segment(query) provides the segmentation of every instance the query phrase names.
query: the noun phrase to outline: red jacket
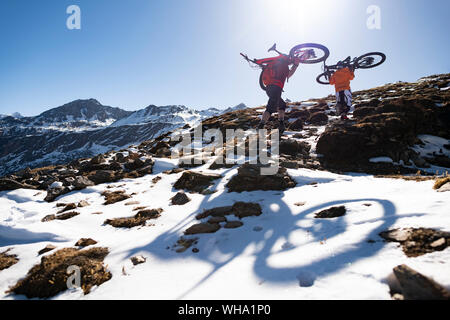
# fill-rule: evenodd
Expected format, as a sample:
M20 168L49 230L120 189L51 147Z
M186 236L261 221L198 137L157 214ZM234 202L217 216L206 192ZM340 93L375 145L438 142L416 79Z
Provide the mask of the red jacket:
M280 56L273 60L274 61L269 62L268 67L264 70L263 77L263 82L266 86L271 85L275 85L283 88L286 80L289 74L289 61L282 56Z
M354 72L349 70L349 68L345 67L347 68L340 69L335 72L331 77L330 80L330 84L333 85L334 83L336 92L347 90L350 90L350 81L354 79Z

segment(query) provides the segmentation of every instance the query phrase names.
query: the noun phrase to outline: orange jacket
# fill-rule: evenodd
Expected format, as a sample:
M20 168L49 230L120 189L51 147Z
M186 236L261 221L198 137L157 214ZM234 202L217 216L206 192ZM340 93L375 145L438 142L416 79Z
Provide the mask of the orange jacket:
M349 70L348 68L338 69L331 77L330 80L330 84L334 84L336 92L342 91L345 90L350 90L350 81L354 79L354 72Z

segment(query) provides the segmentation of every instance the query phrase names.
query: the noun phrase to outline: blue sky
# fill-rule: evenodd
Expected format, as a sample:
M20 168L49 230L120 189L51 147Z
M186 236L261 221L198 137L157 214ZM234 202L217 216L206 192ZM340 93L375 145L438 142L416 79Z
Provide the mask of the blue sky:
M350 56L357 56L370 51L383 51L388 58L385 64L375 69L358 71L352 85L353 90L368 88L396 81L414 81L425 75L450 72L449 45L450 21L446 16L450 11L450 0L339 0L228 0L224 1L214 0L70 0L1 0L0 5L0 114L19 112L29 117L76 99L95 98L104 104L135 111L150 104L161 105L181 104L198 109L213 107L225 108L243 102L249 106L265 105L267 98L258 85L259 72L250 68L238 53L244 52L257 59L271 55L266 51L275 41L280 50L287 52L294 45L306 42L322 43L331 50L330 63ZM332 87L317 84L314 79L321 71L321 65L300 65L297 72L285 87L284 97L294 100L325 96L333 92ZM66 8L74 3L81 8L81 30L68 30L66 26ZM381 30L369 30L365 24L369 16L366 12L368 5L378 5L381 10Z

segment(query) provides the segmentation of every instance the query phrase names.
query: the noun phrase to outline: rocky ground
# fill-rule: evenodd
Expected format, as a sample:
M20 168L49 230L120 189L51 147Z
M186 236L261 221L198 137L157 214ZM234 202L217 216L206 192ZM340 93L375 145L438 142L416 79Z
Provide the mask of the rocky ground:
M274 175L260 175L262 164L222 163L227 146L239 150L250 160L251 129L256 127L264 107L238 110L204 120L201 125L203 130L218 129L226 137L226 129L243 129L243 139L229 138L222 146L210 138L203 138L203 146L193 145L194 154L180 154L182 143L173 135L179 132L194 139L195 128L187 126L140 144L62 165L27 169L0 178L0 204L3 208L0 241L0 278L5 284L6 297L75 298L65 285L69 275L63 271L71 265L80 265L82 272L82 297L114 297L100 288L121 285L137 291L137 278L127 282L125 276L131 276L138 264L149 265L148 257L163 261L166 267L176 273L178 263L190 264L205 276L201 279L186 266L187 274L198 283L188 290L188 297L205 297L211 285L227 285L221 281L241 267L249 277L259 279L256 287L242 279L243 297L270 297L269 291L254 292L265 282L272 283L267 290L286 284L291 298L338 298L343 283L333 277L339 269L341 277L361 289L366 285L367 294L350 290L347 297L409 299L424 298L449 299L450 278L432 271L449 265L450 225L448 213L450 182L446 172L450 167L450 74L425 77L414 84L401 82L354 93L354 107L347 122L340 120L335 114L333 97L290 103L286 115L288 127L279 144L280 166ZM169 282L166 295L171 298L183 296L174 284L183 280L182 274L169 279L156 262L149 268L156 268L159 278L137 272L139 276L158 283L164 279ZM355 266L384 258L388 261L379 271ZM298 291L286 280L291 274L300 288L312 288L309 295ZM186 159L203 157L196 163L185 163L170 156L176 151ZM442 284L408 267L405 263L424 269ZM274 116L268 122L269 142L277 122ZM289 255L290 251L300 253L310 250L304 261ZM210 264L217 273L214 277L203 267L202 263ZM197 255L199 263L191 261L188 255ZM84 248L98 243L103 247ZM203 290L193 290L205 282ZM405 253L398 253L397 242ZM57 235L65 240L58 240L49 234ZM319 268L313 260L322 261ZM355 262L352 268L345 261ZM142 234L151 241L142 240Z

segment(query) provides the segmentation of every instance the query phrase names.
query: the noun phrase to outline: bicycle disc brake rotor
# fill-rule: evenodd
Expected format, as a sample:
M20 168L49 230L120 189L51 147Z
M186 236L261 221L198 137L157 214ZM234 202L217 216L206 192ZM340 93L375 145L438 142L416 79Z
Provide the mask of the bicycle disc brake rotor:
M367 57L363 59L359 65L364 66L369 66L373 64L375 60L375 58L371 57Z

